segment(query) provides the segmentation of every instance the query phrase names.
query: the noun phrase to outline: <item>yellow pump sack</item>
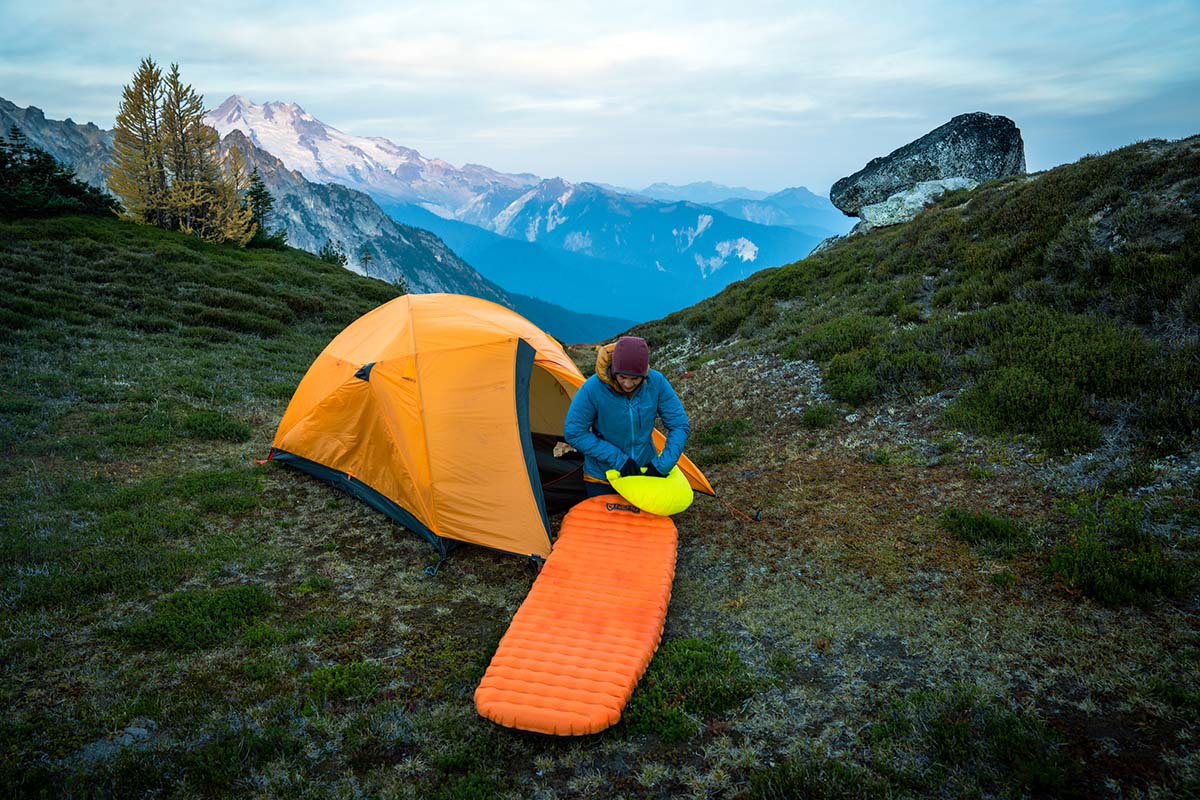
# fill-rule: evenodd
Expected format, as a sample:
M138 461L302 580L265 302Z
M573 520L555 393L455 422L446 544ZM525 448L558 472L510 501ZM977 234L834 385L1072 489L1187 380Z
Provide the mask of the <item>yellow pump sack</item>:
M613 488L625 499L642 510L662 516L668 516L682 512L690 506L694 498L694 492L687 478L676 464L665 478L648 477L644 475L623 477L618 470L608 470L605 475Z

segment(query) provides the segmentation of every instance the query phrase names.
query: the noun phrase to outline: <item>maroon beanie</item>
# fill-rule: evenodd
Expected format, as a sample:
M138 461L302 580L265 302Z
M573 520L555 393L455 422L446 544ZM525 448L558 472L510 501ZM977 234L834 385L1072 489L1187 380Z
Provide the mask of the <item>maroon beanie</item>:
M623 374L647 377L649 371L648 360L648 348L644 339L634 336L624 336L619 338L613 351L610 369L613 374Z

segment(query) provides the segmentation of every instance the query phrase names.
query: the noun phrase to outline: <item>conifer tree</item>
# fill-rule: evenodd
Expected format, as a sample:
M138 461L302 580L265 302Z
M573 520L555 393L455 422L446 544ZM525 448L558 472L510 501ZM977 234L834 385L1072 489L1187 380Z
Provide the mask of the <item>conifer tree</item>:
M224 160L224 176L212 185L213 203L208 215L207 227L202 235L208 240L231 242L244 247L253 238L257 229L253 219L253 211L245 201L244 196L249 187L249 175L241 150L230 147Z
M251 173L245 199L251 211L256 230L250 245L260 247L282 248L286 243L286 231L282 228L269 232L273 220L275 200L266 186L256 166Z
M161 72L151 57L143 59L131 83L123 88L122 99L116 118L113 145L115 162L109 173L107 181L110 190L123 200L128 216L136 221L158 225L166 225L166 204L167 180L162 147L161 117L162 95Z
M114 198L97 188L79 180L72 169L60 163L44 150L31 144L19 128L13 124L6 138L0 137L0 218L14 218L30 215L46 215L64 213L109 214L123 210Z
M202 99L191 86L182 84L178 64L172 64L164 84L162 102L161 127L164 162L170 187L167 196L167 213L170 226L186 231L201 231L222 225L220 221L210 219L222 182L216 155L218 139L216 131L203 123L204 110Z
M233 151L222 161L218 151L219 139L216 130L204 124L203 98L181 80L178 64L172 64L165 80L151 57L144 58L130 85L125 86L114 135L115 164L108 177L109 187L124 200L130 217L138 221L187 232L210 241L228 241L243 245L253 237L255 230L251 212L242 196L248 187L248 175L240 152Z

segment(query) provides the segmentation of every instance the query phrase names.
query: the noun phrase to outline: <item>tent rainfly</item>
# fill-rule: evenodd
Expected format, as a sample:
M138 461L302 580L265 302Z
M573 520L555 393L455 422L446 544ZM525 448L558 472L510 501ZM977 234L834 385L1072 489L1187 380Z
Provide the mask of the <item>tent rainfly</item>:
M372 310L346 327L316 358L294 393L274 437L271 459L295 466L348 492L429 541L444 556L455 543L464 542L543 560L550 553L552 538L547 501L551 485L575 476L579 492L567 496L567 505L584 497L577 463L551 452L561 439L566 411L584 376L555 340L515 312L480 298L447 294L405 295ZM700 471L684 456L678 463L695 490L713 495L713 489Z

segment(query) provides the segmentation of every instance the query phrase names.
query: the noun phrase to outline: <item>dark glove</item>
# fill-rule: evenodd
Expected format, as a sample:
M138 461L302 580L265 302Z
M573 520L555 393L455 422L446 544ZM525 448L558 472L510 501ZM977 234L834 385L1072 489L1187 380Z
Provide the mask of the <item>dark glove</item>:
M644 475L648 477L661 478L667 477L659 471L652 462L647 465Z
M631 458L627 458L620 470L620 476L623 477L637 476L642 474L636 462Z

